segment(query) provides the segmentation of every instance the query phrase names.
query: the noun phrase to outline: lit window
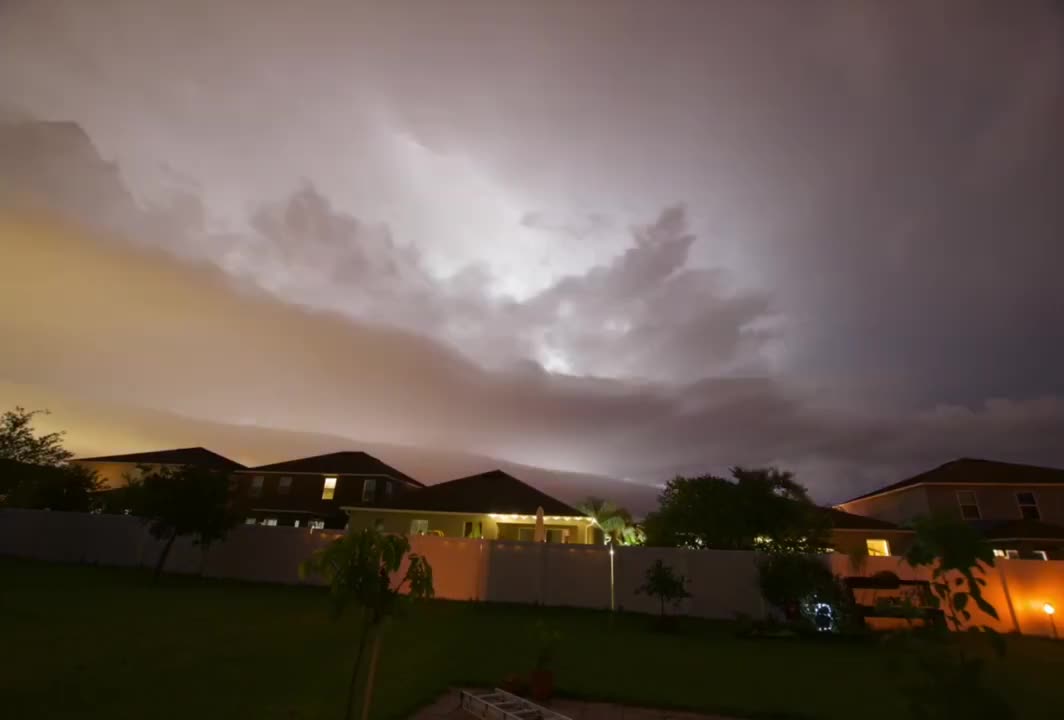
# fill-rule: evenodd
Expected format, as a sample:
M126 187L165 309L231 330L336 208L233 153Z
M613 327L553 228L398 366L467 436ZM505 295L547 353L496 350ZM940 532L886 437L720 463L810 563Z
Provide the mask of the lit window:
M1017 492L1016 496L1022 518L1030 520L1040 520L1040 512L1037 503L1037 499L1034 492Z
M994 548L992 552L995 558L1005 558L1006 556L1005 551L997 548Z
M245 521L246 526L247 525L255 525L258 523L257 522L256 518L252 517L248 517Z
M960 506L962 518L966 520L979 520L981 515L975 491L958 491L956 494L958 502Z
M411 521L410 532L411 535L423 535L427 534L429 527L428 519L415 519Z
M310 520L308 523L308 527L313 530L323 530L325 527L325 522L322 520Z
M264 518L262 521L262 525L267 526L277 526L279 521L275 518Z
M337 482L337 477L325 477L322 495L322 500L329 500L333 499Z
M283 476L279 479L278 488L278 495L286 495L290 493L292 482L292 478L289 476Z
M562 529L552 528L546 528L546 541L549 543L555 543L562 544L565 540L564 532Z
M867 554L871 557L883 557L890 556L890 549L888 541L884 539L866 539Z
M1049 560L1047 551L1041 550L1034 550L1033 553L1034 556L1044 561L1048 561Z
M294 519L293 527L298 528L300 527L301 523L301 521L297 519L295 521Z
M249 495L252 497L258 497L262 495L264 480L264 476L254 476L249 487Z
M366 503L373 502L376 489L376 478L369 478L364 480L362 490L362 502Z
M482 538L482 521L466 521L463 525L463 538L471 538L478 539Z

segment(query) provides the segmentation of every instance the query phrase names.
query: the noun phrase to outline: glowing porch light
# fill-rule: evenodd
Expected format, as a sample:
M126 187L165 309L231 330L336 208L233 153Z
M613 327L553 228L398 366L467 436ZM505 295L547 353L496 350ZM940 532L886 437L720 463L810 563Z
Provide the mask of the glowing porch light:
M1046 602L1043 606L1043 610L1047 616L1051 616L1055 614L1055 608L1052 603Z

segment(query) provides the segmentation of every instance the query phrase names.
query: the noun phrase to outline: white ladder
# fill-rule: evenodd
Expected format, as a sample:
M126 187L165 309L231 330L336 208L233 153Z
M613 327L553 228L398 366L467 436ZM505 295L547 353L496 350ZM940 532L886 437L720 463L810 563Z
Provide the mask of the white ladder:
M504 690L498 688L488 691L477 691L461 690L460 695L460 707L472 716L494 720L571 720L571 719Z

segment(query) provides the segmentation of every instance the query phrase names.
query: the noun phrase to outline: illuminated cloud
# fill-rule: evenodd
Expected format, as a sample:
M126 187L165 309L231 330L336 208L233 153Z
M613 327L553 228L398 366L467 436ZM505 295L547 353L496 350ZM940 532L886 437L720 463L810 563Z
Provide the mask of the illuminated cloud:
M0 11L0 191L6 212L2 270L4 313L0 379L210 420L476 452L544 466L659 482L673 472L772 462L795 467L822 498L962 454L1059 464L1064 356L1061 285L1064 166L1064 20L1055 4L1032 2L1020 9L964 0L927 9L887 4L670 5L581 2L544 9L460 0L439 11L400 3L365 9L347 3L187 2L177 15L131 0L92 6L43 0Z

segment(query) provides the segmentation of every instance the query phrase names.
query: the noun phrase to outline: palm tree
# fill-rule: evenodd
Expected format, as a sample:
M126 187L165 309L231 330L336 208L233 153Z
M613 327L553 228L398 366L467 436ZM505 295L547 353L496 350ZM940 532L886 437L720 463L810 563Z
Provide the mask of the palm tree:
M299 567L301 576L318 575L329 583L335 618L351 604L362 610L362 630L348 689L344 720L350 719L357 682L367 640L372 635L373 643L367 677L365 682L362 719L368 718L384 620L394 614L403 600L431 598L434 593L431 567L423 556L410 553L407 571L393 587L391 577L398 572L410 548L409 540L403 535L386 535L374 529L368 529L348 534L318 551Z
M595 524L602 530L605 544L639 544L639 539L642 534L640 529L634 523L631 514L625 509L601 498L591 497L579 506L580 510L593 520Z

